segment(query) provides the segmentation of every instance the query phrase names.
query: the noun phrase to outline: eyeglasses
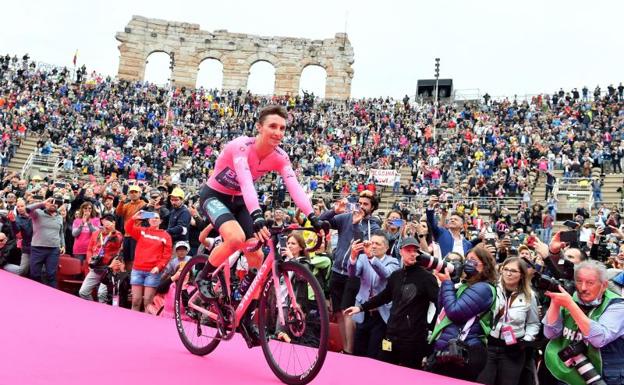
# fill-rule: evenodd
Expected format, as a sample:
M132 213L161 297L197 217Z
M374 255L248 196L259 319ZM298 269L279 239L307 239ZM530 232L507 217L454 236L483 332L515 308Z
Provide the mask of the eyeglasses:
M507 268L503 268L502 270L504 273L511 274L519 274L520 272L519 270Z

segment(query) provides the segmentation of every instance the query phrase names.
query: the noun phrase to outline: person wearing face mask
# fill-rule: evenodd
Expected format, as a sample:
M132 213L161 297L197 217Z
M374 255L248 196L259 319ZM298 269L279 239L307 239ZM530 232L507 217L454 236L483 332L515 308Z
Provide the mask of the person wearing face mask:
M468 251L464 265L465 280L456 288L449 273L445 271L433 272L441 283L438 302L439 316L428 342L433 343L434 353L427 359L427 369L433 372L460 379L474 381L485 365L486 353L485 345L486 341L485 337L490 333L496 302L496 265L493 257L486 247L479 245Z
M488 385L518 385L527 358L524 342L534 341L540 330L540 320L538 316L537 300L531 288L526 263L519 257L506 258L500 267L501 276L497 288L497 305L491 331L487 338L487 361L485 367L478 377L477 382Z
M45 264L46 277L45 282L48 286L57 287L56 275L60 254L64 254L65 250L65 245L63 219L58 212L58 207L62 205L62 197L58 196L54 196L41 203L37 203L27 206L26 209L32 221L33 233L31 244L30 267L31 278L38 282L42 282L42 268Z
M624 321L624 298L607 289L608 285L607 270L602 263L595 261L585 261L575 266L574 275L576 292L571 295L560 287L559 292L547 292L546 294L552 301L543 320L544 326L544 335L551 340L545 349L545 363L550 372L559 380L572 385L579 385L594 381L598 375L608 385L624 385Z

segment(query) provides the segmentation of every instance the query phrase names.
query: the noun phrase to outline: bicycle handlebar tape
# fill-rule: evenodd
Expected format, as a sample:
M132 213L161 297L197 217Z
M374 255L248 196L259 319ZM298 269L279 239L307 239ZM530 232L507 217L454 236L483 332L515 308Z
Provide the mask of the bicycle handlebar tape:
M251 216L253 221L254 231L255 232L259 232L262 228L266 226L266 222L264 218L264 216L261 210L260 209L256 209L250 213Z

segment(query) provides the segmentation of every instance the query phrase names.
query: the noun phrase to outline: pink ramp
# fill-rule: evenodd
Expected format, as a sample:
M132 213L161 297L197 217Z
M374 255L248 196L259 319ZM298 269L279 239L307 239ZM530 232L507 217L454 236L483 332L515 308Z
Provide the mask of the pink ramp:
M0 270L0 385L75 385L112 385L243 384L281 384L269 369L260 348L249 349L238 335L232 341L222 342L214 352L204 357L195 356L188 352L179 340L173 319L156 317L86 301ZM416 383L424 385L451 384L467 384L466 382L387 364L374 360L329 353L323 368L312 384L359 385L393 383Z

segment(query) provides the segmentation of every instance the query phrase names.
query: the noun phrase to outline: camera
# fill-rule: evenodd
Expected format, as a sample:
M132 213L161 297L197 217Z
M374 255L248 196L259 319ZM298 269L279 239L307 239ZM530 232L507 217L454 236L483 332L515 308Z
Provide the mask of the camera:
M536 270L533 277L532 282L533 285L537 290L542 291L559 292L559 285L568 293L573 294L576 289L574 281L570 279L554 278L547 275L541 273Z
M463 270L463 265L458 261L451 262L447 262L442 259L433 256L424 252L420 251L416 258L416 263L421 266L425 269L431 271L437 271L435 272L445 271L452 275L452 278L460 276Z
M103 261L104 254L104 250L103 249L96 255L92 256L88 266L92 269L101 268L103 265L102 261Z
M572 343L557 353L559 357L568 368L574 367L582 377L586 384L594 384L599 385L606 384L602 379L601 375L596 370L592 363L585 354L587 350L587 346L583 342L577 341Z

